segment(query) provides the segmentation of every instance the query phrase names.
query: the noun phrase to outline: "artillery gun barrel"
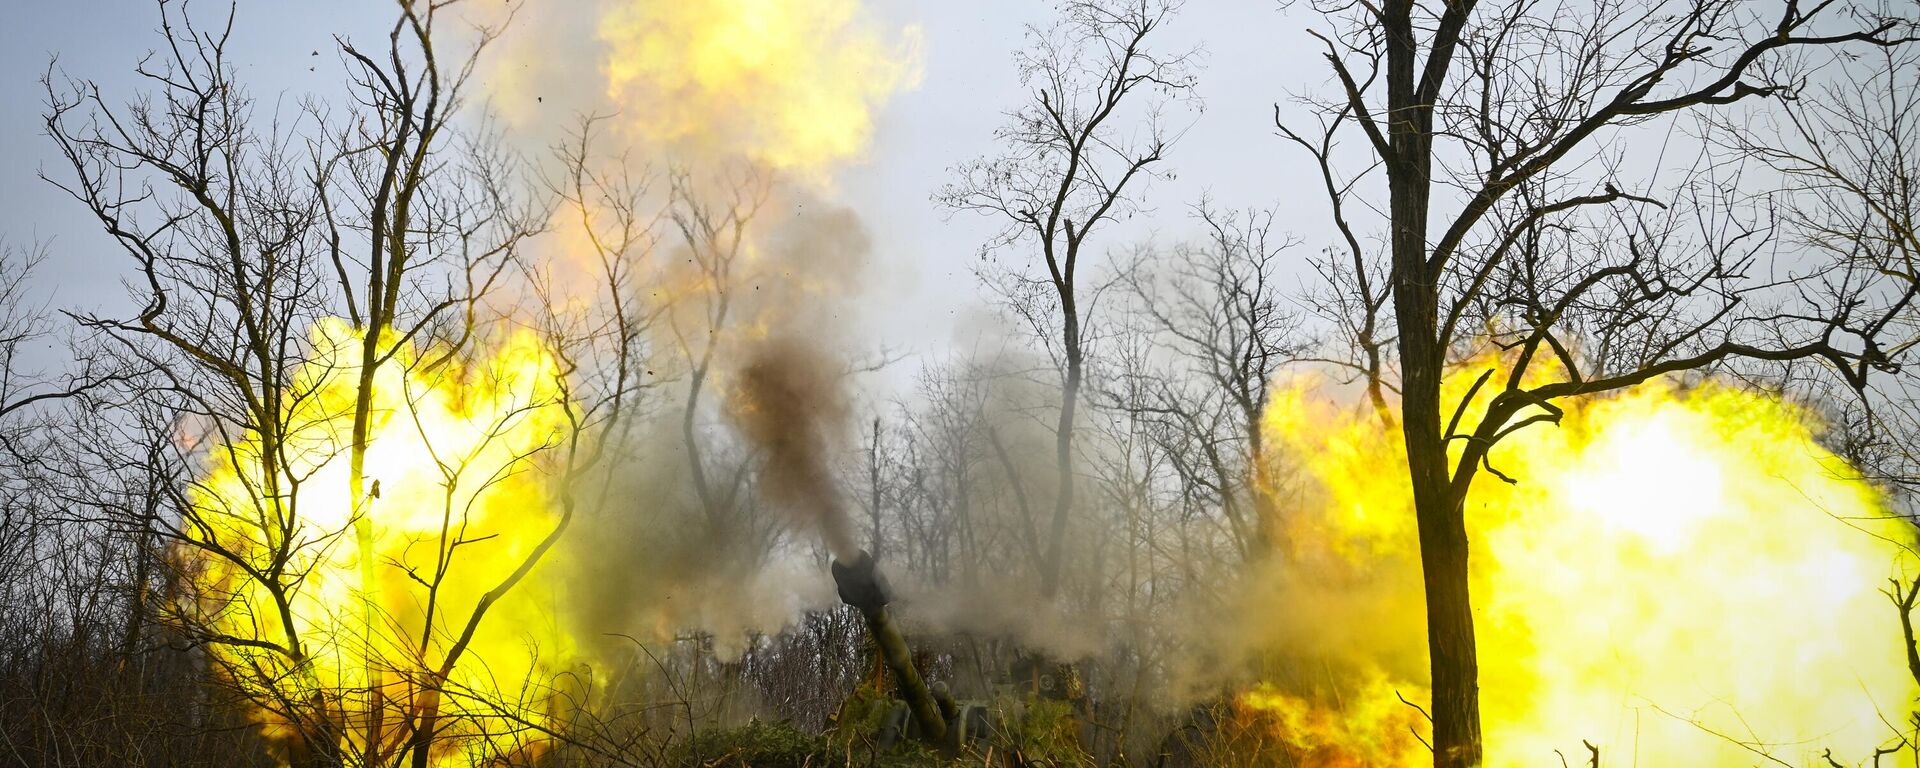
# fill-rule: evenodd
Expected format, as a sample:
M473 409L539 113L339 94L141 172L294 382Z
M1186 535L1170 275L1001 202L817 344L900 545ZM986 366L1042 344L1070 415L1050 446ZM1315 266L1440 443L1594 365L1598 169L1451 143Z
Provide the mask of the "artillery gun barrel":
M842 563L837 557L832 564L832 571L841 600L860 611L888 669L892 673L924 739L939 744L946 736L946 723L942 710L929 687L915 668L905 638L892 621L887 606L891 599L889 586L869 553L862 551L852 564Z

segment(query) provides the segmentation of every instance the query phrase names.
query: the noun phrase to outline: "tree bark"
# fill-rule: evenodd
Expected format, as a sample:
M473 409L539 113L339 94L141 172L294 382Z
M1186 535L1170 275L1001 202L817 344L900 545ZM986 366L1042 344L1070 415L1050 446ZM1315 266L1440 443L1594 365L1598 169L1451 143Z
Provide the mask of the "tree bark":
M1477 677L1477 660L1468 577L1468 546L1461 503L1452 493L1446 440L1441 419L1441 387L1447 350L1439 335L1439 273L1429 261L1427 237L1431 201L1432 105L1423 93L1438 92L1437 79L1445 74L1443 42L1436 40L1426 63L1427 78L1418 77L1419 47L1412 0L1394 0L1384 5L1388 93L1386 170L1389 184L1391 273L1403 381L1401 424L1407 455L1422 562L1432 683L1433 752L1435 768L1470 768L1482 764L1482 748Z

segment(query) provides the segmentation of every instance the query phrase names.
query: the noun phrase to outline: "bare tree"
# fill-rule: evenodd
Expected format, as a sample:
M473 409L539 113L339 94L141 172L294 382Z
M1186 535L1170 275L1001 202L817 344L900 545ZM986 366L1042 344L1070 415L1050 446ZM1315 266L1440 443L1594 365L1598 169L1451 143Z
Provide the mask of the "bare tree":
M1911 301L1911 287L1920 277L1920 139L1920 48L1901 46L1875 48L1842 66L1817 73L1786 106L1753 125L1716 120L1713 136L1730 150L1757 157L1786 181L1777 197L1786 236L1808 250L1872 266L1887 280L1884 295ZM1920 390L1909 368L1879 377L1861 398L1837 401L1815 390L1814 400L1836 414L1838 452L1870 482L1893 492L1912 523L1914 492L1920 489ZM1913 610L1920 601L1920 575L1891 580L1885 591L1898 615L1909 674L1920 683L1920 645L1916 645ZM1893 338L1883 354L1896 360L1916 339L1912 313L1881 314L1882 334ZM1874 757L1920 746L1920 722L1911 712L1896 730L1897 741ZM1910 542L1900 543L1911 554L1918 554Z
M1340 94L1320 107L1320 133L1280 128L1329 167L1340 157L1330 136L1359 134L1366 150L1361 172L1325 177L1361 291L1352 304L1371 310L1384 290L1391 292L1403 431L1422 554L1432 672L1435 763L1439 766L1475 766L1483 759L1463 502L1480 471L1500 476L1488 455L1497 440L1527 425L1557 420L1556 400L1629 387L1657 377L1742 359L1823 361L1853 387L1891 360L1884 318L1904 307L1911 286L1876 294L1874 269L1855 260L1768 272L1774 229L1763 209L1742 217L1736 174L1705 157L1674 190L1657 190L1658 169L1642 172L1618 146L1659 132L1660 119L1697 110L1747 108L1793 92L1795 59L1846 46L1899 46L1911 39L1910 22L1837 2L1782 2L1771 15L1739 1L1478 4L1396 0L1387 3L1319 6L1340 28L1318 33ZM1376 168L1385 179L1384 253L1367 248L1352 229L1354 185ZM1486 367L1461 403L1442 402L1442 380L1452 364L1464 360ZM1471 402L1486 408L1478 423L1463 422ZM1376 274L1388 277L1383 289L1367 284ZM1355 325L1376 334L1369 316Z
M768 199L771 180L763 169L750 167L720 182L721 191L708 193L687 170L676 172L671 180L675 207L670 217L693 267L668 278L666 301L676 305L665 315L687 376L680 431L693 486L710 526L718 531L728 523L724 518L734 506L746 465L724 483L714 476L698 429L703 403L720 352L733 326L741 321L738 288L749 279L748 234L752 222Z
M584 274L556 274L551 265L521 264L540 306L536 318L541 334L571 373L567 378L577 388L570 400L580 403L595 427L601 450L628 450L633 429L652 404L648 397L662 382L646 365L654 352L651 336L660 317L672 308L671 302L645 300L651 257L655 256L665 209L650 208L654 176L644 169L635 170L630 156L599 157L595 153L596 132L604 117L586 116L573 136L553 149L560 171L549 185L570 220L565 226L586 255ZM604 507L615 472L605 470L598 479L591 508ZM582 292L591 292L592 301L570 301Z
M306 326L321 312L322 278L317 269L319 205L278 135L259 135L249 118L250 101L230 79L224 55L231 24L209 35L162 4L162 31L171 44L163 57L143 62L137 71L162 86L156 98L136 101L123 111L109 106L99 88L83 81L60 90L49 72L47 128L73 170L72 182L54 182L86 206L139 267L141 312L129 320L83 317L82 323L124 343L129 355L157 369L183 412L202 418L223 444L241 445L241 433L258 435L256 459L263 469L253 502L264 533L258 542L222 541L220 524L200 518L206 506L180 505L180 520L161 522L162 537L197 546L247 574L272 600L262 609L263 632L254 638L211 633L195 642L226 642L279 656L278 670L304 670L310 647L295 623L291 595L311 565L302 552L314 544L287 534L300 517L296 494L304 478L288 468L291 407L312 393L294 382ZM328 742L324 701L266 703L293 723L310 727L311 742ZM178 193L161 198L159 188Z
M34 300L34 269L49 253L44 247L21 247L0 240L0 443L0 634L10 639L0 664L0 753L22 764L134 761L143 755L190 765L195 749L247 753L253 738L212 733L225 713L179 708L179 696L193 696L204 670L189 659L150 657L150 629L168 577L151 536L88 524L89 510L117 507L138 515L161 502L153 484L166 478L140 459L169 436L150 422L131 429L99 417L97 405L139 372L113 354L90 350L87 338L70 339L70 358L44 352L60 335L47 302Z
M518 192L513 160L485 137L458 134L464 88L483 50L498 32L486 28L464 57L444 62L436 49L435 25L451 15L447 4L401 1L384 50L364 51L342 38L340 48L365 117L343 125L334 138L333 152L316 159L314 171L325 217L327 251L345 314L358 333L359 355L348 460L356 548L361 552L373 551L379 517L365 467L381 369L392 364L419 365L431 370L454 358L474 335L478 303L509 270L521 242L540 230L544 215ZM370 660L373 701L365 738L367 764L382 760L386 682ZM416 765L425 765L438 694L430 683L426 702L411 704L421 722L411 749ZM381 580L376 559L363 556L359 561L366 598L363 621L371 637L379 618L372 601ZM439 347L435 355L416 361L396 360L408 350L431 340ZM450 670L464 646L455 644L443 665ZM448 154L466 153L465 162L447 163Z
M1169 449L1168 458L1190 486L1205 489L1225 517L1243 558L1253 559L1273 550L1277 512L1272 505L1268 460L1261 427L1271 379L1282 366L1301 357L1305 349L1299 318L1288 308L1279 270L1283 256L1297 242L1273 230L1271 211L1221 212L1203 202L1195 212L1205 231L1205 241L1162 252L1148 250L1148 257L1126 269L1122 280L1133 297L1133 309L1156 342L1174 361L1171 367L1150 362L1129 369L1152 394L1132 407L1132 417L1157 424L1156 437Z
M1086 364L1086 331L1091 319L1082 272L1093 234L1136 210L1138 186L1154 174L1175 136L1163 123L1160 109L1170 101L1192 98L1191 53L1164 55L1149 47L1147 38L1167 21L1179 4L1163 0L1077 0L1062 3L1055 26L1031 31L1037 43L1017 57L1023 84L1033 89L1033 99L1015 110L995 136L1008 147L1004 155L971 161L958 168L961 179L937 193L936 201L951 210L979 212L1001 220L1004 229L986 249L1036 248L1044 273L1037 277L1023 264L991 275L997 289L1041 338L1060 376L1060 405L1055 427L1056 488L1039 568L1043 595L1058 594L1067 524L1074 507L1074 431ZM1144 113L1132 126L1127 109Z
M956 583L968 587L977 585L984 571L996 567L988 561L995 548L981 544L995 535L988 515L991 501L981 480L990 470L987 378L963 363L930 364L918 375L917 405L900 404L905 457L894 468L903 478L895 481L905 531L902 544L922 556L905 558L908 568L939 562L925 577L938 583Z
M457 374L480 325L481 303L546 217L516 176L517 163L485 133L460 130L460 90L491 30L467 58L447 68L434 52L435 24L447 5L400 2L386 50L371 54L339 41L358 104L338 118L316 103L285 124L257 113L225 56L233 21L211 32L162 1L163 52L138 68L156 90L124 107L112 105L90 81L57 84L49 72L47 128L72 168L71 180L55 182L87 207L138 267L134 318L80 318L157 373L146 390L203 429L186 486L167 490L174 517L146 521L164 538L215 564L215 577L180 612L196 642L225 647L232 679L305 738L305 762L379 764L408 753L422 766L437 730L441 690L491 606L539 561L552 542L540 546L462 613L439 600L464 529L463 516L449 516L430 578L393 563L423 590L424 615L409 629L374 603L388 576L375 552L378 489L365 464L379 402L417 402L423 391L378 392L382 371L397 368L424 387ZM314 644L346 639L309 637L296 605L319 564L350 543L360 564L359 630L349 649L360 653L368 683L365 692L328 691L312 673ZM449 509L486 490L508 468L471 466L471 456L446 456L442 466ZM314 485L337 446L349 465L345 529L315 525L338 516ZM332 439L334 413L322 400L337 367L355 378L343 447ZM388 658L378 651L393 631L419 634L409 659ZM236 473L237 486L202 482L208 468ZM542 402L498 414L500 433ZM342 317L349 334L326 330L329 315ZM334 356L347 343L357 347L351 362Z

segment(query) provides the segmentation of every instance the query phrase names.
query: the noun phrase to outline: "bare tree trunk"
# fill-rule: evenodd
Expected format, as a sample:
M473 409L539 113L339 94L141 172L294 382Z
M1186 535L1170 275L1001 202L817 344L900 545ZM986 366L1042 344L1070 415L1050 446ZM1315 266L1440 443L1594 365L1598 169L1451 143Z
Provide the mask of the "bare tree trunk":
M881 421L877 415L872 422L872 433L869 454L870 508L871 540L870 551L875 560L881 559L883 548L879 453Z
M410 768L428 768L431 754L431 748L437 726L437 721L439 698L437 689L430 688L417 697L418 717L410 738Z
M1850 387L1862 388L1868 371L1891 364L1879 336L1914 297L1914 286L1804 290L1813 309L1793 315L1725 310L1710 323L1668 322L1642 327L1648 317L1684 317L1695 293L1742 299L1777 289L1765 281L1747 279L1747 264L1729 248L1691 254L1670 244L1662 259L1642 259L1636 241L1613 245L1628 254L1609 266L1587 242L1557 245L1571 276L1544 280L1513 254L1514 245L1547 228L1583 227L1574 212L1612 210L1637 226L1648 222L1636 212L1669 204L1622 187L1653 188L1653 179L1583 178L1575 172L1607 129L1692 110L1791 94L1799 88L1791 67L1775 67L1784 52L1857 45L1893 49L1915 42L1901 18L1866 10L1854 31L1813 34L1830 2L1806 10L1789 1L1771 26L1757 15L1723 29L1714 25L1745 12L1738 0L1700 0L1676 17L1621 18L1622 9L1602 7L1578 22L1594 40L1624 41L1568 52L1540 32L1566 22L1532 18L1526 5L1477 14L1478 0L1388 0L1376 6L1320 5L1322 12L1354 21L1363 34L1314 35L1324 46L1343 96L1322 109L1322 129L1315 139L1281 128L1318 159L1336 223L1353 257L1351 280L1359 295L1338 304L1361 312L1353 326L1372 400L1379 409L1380 362L1371 332L1377 311L1366 251L1344 214L1348 192L1330 166L1334 135L1352 127L1363 133L1388 183L1387 275L1395 316L1401 385L1401 421L1423 565L1432 681L1435 766L1476 767L1483 754L1463 500L1496 441L1529 424L1558 422L1554 401L1629 388L1666 374L1707 368L1734 359L1823 361ZM1504 353L1461 403L1442 402L1441 384L1455 344ZM1613 332L1655 338L1643 353L1583 355L1565 343ZM1646 293L1629 287L1624 300L1604 297L1618 286L1668 285L1689 280L1713 288ZM1436 186L1434 156L1457 151L1483 157L1477 165L1442 164ZM1479 388L1491 381L1477 425L1459 424ZM1574 189L1547 203L1515 191L1539 187ZM1514 327L1490 344L1475 323ZM1542 56L1565 61L1557 69L1513 66ZM1702 66L1708 75L1681 85L1673 74ZM1447 213L1433 219L1434 189L1445 190ZM1530 370L1559 380L1534 385ZM1570 108L1574 117L1540 118Z
M377 325L366 332L357 384L350 448L349 479L349 498L353 508L353 525L363 600L361 615L362 642L374 649L379 617L375 605L379 588L377 565L373 556L375 541L370 498L366 488L365 462L370 432L375 373L377 368L377 343L385 328ZM368 720L363 759L367 765L378 765L380 761L379 746L383 738L385 680L376 654L368 653L364 670L369 688Z
M1460 768L1480 765L1482 755L1476 650L1468 580L1468 545L1460 501L1452 497L1449 459L1441 421L1441 386L1445 365L1445 350L1435 335L1439 322L1435 276L1428 273L1426 235L1430 194L1430 117L1415 105L1412 46L1389 45L1389 101L1396 116L1388 126L1395 151L1387 164L1393 227L1390 241L1394 287L1393 295L1403 373L1401 422L1418 527L1425 591L1433 703L1435 767ZM1388 17L1408 23L1403 31L1411 40L1410 14L1403 7L1401 15Z
M1078 319L1071 292L1062 291L1062 304L1066 328L1064 335L1066 362L1061 406L1056 427L1056 457L1057 487L1042 577L1041 594L1048 599L1054 598L1059 592L1064 556L1063 548L1068 520L1074 501L1073 435L1083 374L1083 361Z

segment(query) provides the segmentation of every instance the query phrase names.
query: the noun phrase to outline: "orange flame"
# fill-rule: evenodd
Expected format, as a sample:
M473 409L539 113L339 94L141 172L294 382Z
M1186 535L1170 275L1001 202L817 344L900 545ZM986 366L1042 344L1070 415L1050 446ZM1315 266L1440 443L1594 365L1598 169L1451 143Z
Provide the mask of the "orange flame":
M449 680L430 680L483 596L521 563L556 524L554 493L543 457L566 429L556 363L533 336L517 334L470 367L455 360L432 369L408 346L378 370L366 466L378 490L361 508L373 527L372 550L359 551L352 533L356 505L349 496L347 453L358 374L360 332L332 318L315 326L313 359L302 367L285 400L287 432L279 450L254 431L213 447L190 495L193 542L180 551L200 568L201 602L183 609L200 612L214 631L256 644L217 642L209 647L251 696L268 704L260 716L276 732L287 733L286 711L331 720L344 749L359 755L370 723L378 716L391 734L426 701L436 701L444 729L436 741L436 762L466 765L465 754L524 754L524 729L491 717L499 710L536 723L544 718L537 673L572 653L576 643L559 626L550 597L525 584L494 605ZM364 583L360 566L365 557L375 560L376 583Z
M1920 691L1905 668L1897 615L1881 590L1889 576L1913 570L1910 526L1888 514L1879 495L1816 441L1809 414L1768 396L1712 384L1690 389L1659 383L1616 397L1569 403L1560 427L1534 426L1507 438L1490 458L1514 485L1483 474L1467 501L1488 766L1556 764L1555 750L1584 759L1583 739L1601 746L1609 764L1747 766L1764 754L1795 765L1819 763L1823 752L1863 761L1897 736ZM1399 436L1374 420L1315 402L1311 387L1295 383L1278 389L1265 415L1265 429L1298 462L1314 491L1289 518L1289 566L1400 585L1418 585L1417 541ZM1373 701L1279 718L1274 731L1307 747L1335 737L1373 766L1423 763L1385 735L1403 723L1369 715L1329 730L1330 720L1388 705L1412 711L1391 696L1395 689L1424 705L1423 679L1400 679L1369 687ZM1392 670L1424 669L1423 644L1399 639L1352 651L1382 679ZM1354 617L1424 611L1416 588L1356 592L1385 606L1355 606ZM1305 700L1272 698L1258 688L1241 698L1243 709L1293 712ZM1454 403L1480 369L1469 366L1446 383ZM1339 623L1339 615L1302 619Z

